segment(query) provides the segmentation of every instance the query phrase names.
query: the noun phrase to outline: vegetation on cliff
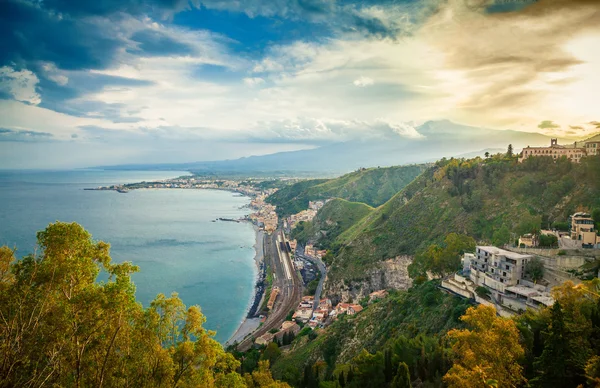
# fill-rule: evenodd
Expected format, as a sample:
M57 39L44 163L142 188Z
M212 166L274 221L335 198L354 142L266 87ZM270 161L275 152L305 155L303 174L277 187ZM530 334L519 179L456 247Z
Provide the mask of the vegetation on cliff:
M528 159L523 163L517 163L516 158L498 154L486 159L477 158L469 160L456 159L442 160L423 173L387 202L366 216L339 236L333 245L335 258L328 275L331 279L348 279L359 278L376 262L404 254L413 254L426 250L429 245L442 242L446 235L453 232L471 236L479 241L494 242L500 245L521 233L534 232L555 222L565 222L570 214L582 208L589 210L600 206L600 157L583 158L581 164L573 164L565 158L557 160L541 157Z
M39 255L31 255L16 261L13 250L0 246L0 387L35 387L50 386L83 387L283 387L288 385L273 381L267 364L261 364L259 369L242 377L238 372L240 363L213 339L214 333L203 328L205 319L198 306L186 307L175 293L170 297L159 294L147 309L135 300L135 287L129 276L139 268L130 263L112 264L107 243L93 241L89 233L75 223L68 224L57 222L38 234ZM108 273L108 280L101 282L96 280L101 271Z
M321 200L331 198L340 198L355 202L361 202L374 207L379 206L387 201L429 167L425 165L407 165L382 168L361 169L334 179L322 179L302 181L281 189L266 200L277 207L278 216L287 216L308 208L309 201Z

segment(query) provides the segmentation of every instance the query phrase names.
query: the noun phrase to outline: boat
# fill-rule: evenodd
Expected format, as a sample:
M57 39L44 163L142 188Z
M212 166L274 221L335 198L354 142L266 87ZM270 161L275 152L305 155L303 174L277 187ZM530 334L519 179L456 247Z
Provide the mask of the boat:
M120 193L127 193L130 191L126 188L117 188L116 191Z

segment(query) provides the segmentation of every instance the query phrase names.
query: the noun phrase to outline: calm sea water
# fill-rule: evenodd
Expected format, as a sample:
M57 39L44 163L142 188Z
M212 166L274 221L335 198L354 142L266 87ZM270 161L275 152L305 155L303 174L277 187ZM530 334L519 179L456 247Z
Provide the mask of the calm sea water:
M244 317L252 298L256 272L254 261L255 232L248 223L210 222L218 217L237 218L247 214L249 210L240 208L249 203L249 199L225 191L162 189L135 190L125 194L109 191L83 191L86 187L169 178L188 174L184 172L125 172L84 170L63 172L0 172L0 244L18 248L18 258L33 251L36 244L35 233L55 221L78 222L97 239L111 243L111 255L114 262L131 261L140 267L140 272L133 275L137 290L137 297L146 307L157 293L170 294L177 291L186 305L200 305L207 318L206 328L217 331L217 341L224 342L231 336Z

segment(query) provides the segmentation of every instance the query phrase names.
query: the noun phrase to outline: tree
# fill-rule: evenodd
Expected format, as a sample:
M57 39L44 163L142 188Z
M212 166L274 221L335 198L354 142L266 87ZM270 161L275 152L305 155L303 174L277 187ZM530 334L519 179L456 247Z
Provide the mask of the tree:
M424 251L418 254L413 262L408 268L413 278L423 275L429 271L436 275L441 277L454 272L460 268L460 256L466 252L474 251L475 247L475 240L468 236L455 233L450 233L445 237L443 245L432 244Z
M29 386L110 387L133 386L164 387L169 386L244 387L243 378L235 372L241 365L212 338L215 333L204 329L205 319L198 306L186 307L176 294L169 297L159 294L146 310L135 299L135 288L130 275L138 269L130 263L112 264L107 243L95 241L79 224L56 222L37 234L40 255L30 255L16 262L12 251L4 246L0 250L0 386ZM98 282L97 277L101 269L109 275L106 281ZM270 375L268 369L261 373Z
M520 221L515 230L517 234L521 236L525 234L530 233L534 235L539 235L541 228L541 216L532 215L526 212L521 216Z
M537 257L535 257L528 261L525 267L525 273L536 283L544 277L545 269L543 261Z
M267 345L261 357L261 360L265 360L272 364L279 358L281 354L281 350L280 350L278 345L274 342L272 342Z
M577 372L577 368L571 363L574 359L573 354L574 350L570 342L565 323L563 310L559 301L556 301L551 309L551 320L550 325L545 333L546 337L544 348L541 356L533 363L538 376L531 381L534 385L542 387L556 387L575 386L578 379Z
M486 159L489 158L490 154L490 153L486 151L484 155Z
M248 388L289 388L288 384L276 381L272 378L269 367L269 361L260 361L259 364L258 369L250 374L245 374L245 381Z
M493 235L492 240L493 245L496 246L501 247L510 242L510 232L507 226L503 224L501 228L496 230Z
M509 144L507 150L507 157L513 157L513 148L512 144Z
M390 386L392 388L411 388L410 375L409 370L407 364L401 361L397 368L397 372Z
M455 329L448 332L448 336L452 344L454 363L452 367L444 377L444 381L451 387L487 387L495 385L499 387L513 387L525 382L518 360L524 355L524 351L519 342L519 332L514 321L496 316L496 310L491 306L480 305L476 308L470 307L461 319L469 328L460 330Z
M600 230L600 208L597 208L592 211L592 214L591 214L595 224L595 227L597 231Z

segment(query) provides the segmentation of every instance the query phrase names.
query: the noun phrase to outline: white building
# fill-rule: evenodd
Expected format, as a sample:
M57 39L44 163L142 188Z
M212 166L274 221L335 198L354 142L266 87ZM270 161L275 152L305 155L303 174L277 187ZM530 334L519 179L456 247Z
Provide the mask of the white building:
M477 246L475 257L471 258L470 271L470 279L477 285L486 286L496 291L504 293L506 287L517 285L523 277L528 260L532 259L532 255L525 255L490 246Z

